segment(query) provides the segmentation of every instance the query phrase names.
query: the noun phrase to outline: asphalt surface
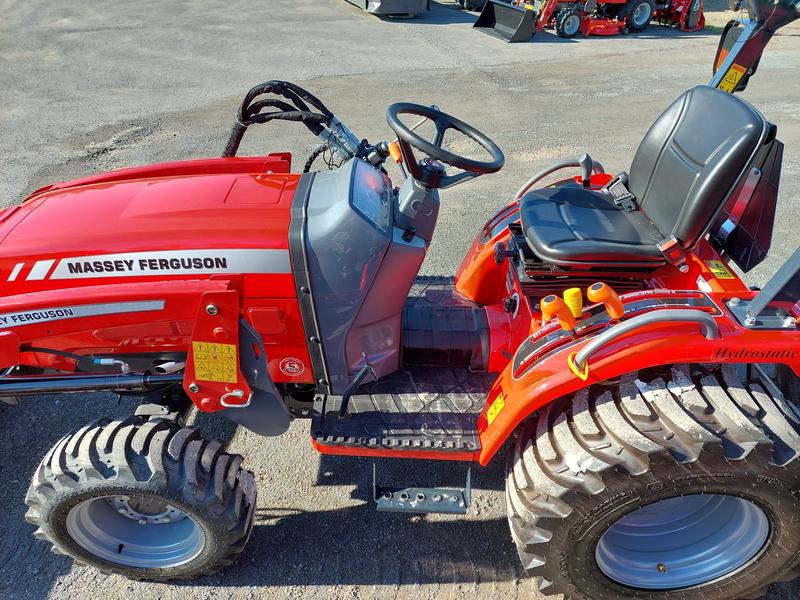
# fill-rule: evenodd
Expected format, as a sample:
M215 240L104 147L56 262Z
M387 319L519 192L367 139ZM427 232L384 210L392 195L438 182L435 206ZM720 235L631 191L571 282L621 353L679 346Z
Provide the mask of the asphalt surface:
M310 89L359 134L374 141L389 137L384 108L398 99L437 104L485 131L507 151L505 171L443 192L439 227L423 273L452 274L478 227L535 169L588 151L611 171L626 168L644 131L663 108L684 89L707 81L716 43L715 33L683 34L654 26L638 36L562 40L546 32L524 44L510 45L469 30L475 16L443 2L424 19L383 21L361 13L343 0L272 0L260 3L218 2L177 3L104 1L90 3L0 2L0 206L16 203L26 193L47 182L135 164L219 154L241 97L252 84L271 79L290 79ZM180 585L139 584L74 565L31 536L22 502L29 478L41 456L63 433L103 415L113 417L129 414L133 405L106 395L35 398L15 408L0 404L0 598L252 598L400 598L539 598L521 570L505 522L501 457L488 468L474 473L474 505L466 518L377 514L371 504L372 460L320 458L308 443L308 422L298 421L284 437L266 440L220 420L200 418L196 424L246 456L246 465L256 473L259 490L257 526L242 560L219 576ZM745 96L777 124L786 149L772 257L747 277L754 284L762 283L799 243L796 225L800 196L793 184L800 174L800 30L792 28L775 38ZM464 466L425 462L378 461L379 478L388 484L462 485ZM249 135L242 152L292 150L300 166L315 142L301 127L282 124L265 126ZM769 600L800 597L800 581L771 587ZM86 214L87 227L102 226Z

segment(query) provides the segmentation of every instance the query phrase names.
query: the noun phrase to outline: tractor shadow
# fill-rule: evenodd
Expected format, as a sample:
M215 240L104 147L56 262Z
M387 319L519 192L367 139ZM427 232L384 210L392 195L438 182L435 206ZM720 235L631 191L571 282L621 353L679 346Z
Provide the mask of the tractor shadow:
M19 406L10 406L0 402L0 419L3 434L0 439L0 512L2 519L0 538L0 599L45 600L73 570L72 560L50 553L50 545L33 537L35 526L26 522L24 516L27 509L23 501L31 478L42 458L54 443L66 433L101 417L122 418L131 414L137 402L131 399L118 400L110 394L87 394L89 395L44 396L23 398Z
M482 491L500 492L504 485L504 455L500 454L487 468L474 467L472 474L473 503L467 515L424 515L378 512L373 502L372 467L374 461L379 485L464 488L468 465L441 461L320 456L315 485L329 487L333 497L341 493L341 487L351 487L350 499L361 503L346 508L313 510L261 507L256 510L255 525L246 551L241 560L225 571L224 576L198 581L193 584L233 587L240 586L334 586L345 585L394 587L433 584L450 585L520 581L525 579L504 517L488 513ZM367 596L379 596L379 590L364 591Z

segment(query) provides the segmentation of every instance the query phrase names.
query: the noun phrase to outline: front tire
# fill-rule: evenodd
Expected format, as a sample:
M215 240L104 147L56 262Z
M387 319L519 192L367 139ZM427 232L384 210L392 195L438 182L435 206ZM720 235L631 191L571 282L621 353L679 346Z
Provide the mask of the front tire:
M571 38L576 36L580 31L583 18L581 12L574 8L570 8L560 9L555 18L555 29L558 36L564 38Z
M655 12L655 5L653 0L633 0L626 8L626 25L628 30L635 33L640 32L648 27L652 19Z
M545 595L562 593L574 600L626 599L697 600L756 598L769 584L794 577L800 553L800 497L799 425L797 409L756 382L745 385L729 365L716 368L695 366L674 367L666 372L628 375L618 384L584 389L572 399L551 404L522 429L509 460L506 490L510 527L523 565Z
M53 552L70 556L78 562L138 580L190 579L211 574L232 563L242 551L252 529L256 492L252 474L241 468L242 457L224 452L219 441L205 441L197 431L165 420L147 421L139 416L120 421L101 420L63 438L44 457L34 476L26 497L28 508L26 519L38 527L34 535L51 543Z

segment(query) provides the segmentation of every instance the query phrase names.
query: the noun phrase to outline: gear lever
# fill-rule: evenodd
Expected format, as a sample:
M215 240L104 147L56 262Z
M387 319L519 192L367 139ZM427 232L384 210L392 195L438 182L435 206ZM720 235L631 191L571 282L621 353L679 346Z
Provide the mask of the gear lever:
M589 188L591 184L591 178L593 167L593 161L588 153L584 153L579 159L578 162L581 168L582 174L582 184L584 188Z

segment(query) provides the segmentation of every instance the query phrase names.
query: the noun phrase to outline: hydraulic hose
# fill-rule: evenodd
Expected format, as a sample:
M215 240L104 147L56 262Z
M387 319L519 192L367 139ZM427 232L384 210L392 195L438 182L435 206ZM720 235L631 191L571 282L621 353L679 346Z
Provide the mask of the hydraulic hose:
M255 86L249 90L241 104L222 156L227 157L235 157L247 128L252 124L268 122L272 120L285 120L301 122L315 135L320 135L335 118L332 112L317 98L306 90L289 82L274 80ZM273 94L283 98L287 101L271 98L254 101L261 95ZM276 109L271 112L262 112L266 109Z
M566 160L551 166L537 173L526 182L517 192L513 198L518 201L531 187L549 175L555 172L566 168L579 167L582 165L576 160ZM605 173L603 165L597 161L593 161L593 165L592 169L595 174L600 174Z
M116 392L123 392L129 390L150 390L183 382L183 374L156 375L138 374L132 375L43 376L29 377L0 377L0 396L25 396L43 394L72 393L109 391Z

